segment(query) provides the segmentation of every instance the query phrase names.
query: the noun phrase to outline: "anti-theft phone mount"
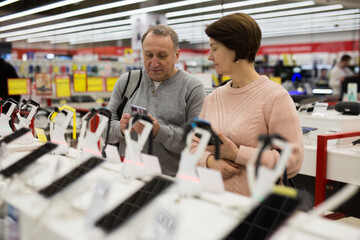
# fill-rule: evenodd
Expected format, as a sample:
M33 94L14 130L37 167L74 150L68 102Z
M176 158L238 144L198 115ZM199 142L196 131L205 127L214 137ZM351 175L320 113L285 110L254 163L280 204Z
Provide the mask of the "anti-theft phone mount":
M65 138L65 134L68 127L71 121L72 118L73 120L73 139L76 139L76 110L68 105L64 105L63 107L57 108L49 114L50 128L50 134L51 142L55 143L59 145L53 152L55 154L64 154L68 153L69 147L67 142ZM66 114L64 118L58 116L62 113Z
M18 119L19 119L19 123L18 124L14 124L16 129L18 130L22 128L30 128L30 125L33 118L37 112L40 106L38 103L30 99L28 100L23 100L22 105L21 105L19 110L16 114ZM26 144L31 143L34 141L34 136L29 132L30 133L26 134L17 140L16 139L16 143ZM22 116L22 111L29 111L29 112L26 117Z
M80 152L81 150L92 155L96 155L105 157L105 153L104 149L105 149L108 142L109 131L110 127L111 112L105 108L101 108L97 109L93 108L82 118L82 123L81 130L78 143L78 151ZM98 115L99 119L99 122L94 133L88 129L88 125L90 121L96 118ZM101 140L101 136L106 127L107 129L105 143L103 147L103 152L100 151L98 142Z
M205 150L211 137L215 138L215 158L218 159L219 151L220 140L216 134L213 131L209 122L201 119L195 118L191 123L186 126L184 134L186 138L186 148L182 151L179 164L179 168L176 176L178 185L179 195L187 197L196 196L200 194L201 192L200 178L198 176L196 169L197 163L199 159ZM200 141L195 152L191 150L191 146L194 134L200 134Z
M249 186L254 205L256 205L268 196L273 190L273 188L277 180L282 177L286 168L286 164L292 152L292 148L290 143L280 136L276 134L270 135L263 135L259 136L257 151L249 161L246 167ZM276 150L280 152L280 157L276 165L273 169L268 168L261 164L261 156L265 150Z
M146 115L135 113L130 119L128 126L124 131L124 133L126 144L124 163L125 163L124 168L124 177L129 178L141 178L145 177L144 163L141 158L141 153L148 139L148 153L151 154L152 148L152 133L153 123L151 119ZM138 134L138 139L134 141L131 137L131 133L133 126L137 123L141 123L144 127L141 133L142 134Z
M2 102L2 107L7 106L5 105L10 105L6 113L1 112L0 117L0 137L4 137L12 133L13 133L13 131L10 125L10 120L12 119L12 115L14 111L17 108L18 102L11 98L9 98Z

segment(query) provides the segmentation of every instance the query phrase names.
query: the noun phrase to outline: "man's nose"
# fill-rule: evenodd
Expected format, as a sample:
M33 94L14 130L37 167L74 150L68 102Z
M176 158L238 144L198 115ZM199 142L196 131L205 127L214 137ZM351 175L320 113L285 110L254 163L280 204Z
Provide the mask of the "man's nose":
M156 67L159 66L159 62L155 59L152 59L151 61L151 65L152 67Z

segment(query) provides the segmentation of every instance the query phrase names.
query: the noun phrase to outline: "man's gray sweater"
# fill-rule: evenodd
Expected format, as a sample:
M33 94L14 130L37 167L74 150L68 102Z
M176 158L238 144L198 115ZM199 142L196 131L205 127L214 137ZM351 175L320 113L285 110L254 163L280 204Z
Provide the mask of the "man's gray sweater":
M159 121L160 127L157 135L153 140L153 154L159 158L163 174L174 176L177 171L181 152L185 146L185 142L183 138L183 132L182 125L195 117L198 117L201 110L205 96L205 92L203 84L195 77L189 73L180 69L170 78L162 82L155 92L154 82L149 78L144 68L140 85L138 89L128 101L124 108L123 113L131 113L130 104L135 104L147 108L148 113ZM115 85L108 106L108 108L112 113L109 137L109 143L116 143L120 142L120 155L123 156L125 151L125 140L120 128L119 116L117 114L117 109L122 101L121 96L124 90L129 73L124 73L118 80ZM145 153L148 146L144 146Z

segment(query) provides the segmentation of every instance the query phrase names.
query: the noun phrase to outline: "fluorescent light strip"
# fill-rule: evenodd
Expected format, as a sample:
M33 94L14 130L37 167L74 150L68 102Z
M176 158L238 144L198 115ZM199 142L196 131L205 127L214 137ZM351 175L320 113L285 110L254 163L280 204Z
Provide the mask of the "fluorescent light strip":
M311 20L320 19L328 17L333 17L348 16L354 14L360 13L360 9L355 9L353 10L343 10L327 12L318 13L312 14L308 14L298 15L286 17L277 17L264 19L260 19L256 20L258 24L263 24L275 22L281 22L298 21Z
M287 9L301 7L312 5L314 5L314 1L307 1L305 2L293 3L287 4L283 4L275 5L267 7L262 7L249 9L245 9L237 11L233 11L221 13L210 14L198 16L190 17L180 18L169 20L166 22L169 24L174 24L178 23L191 22L204 20L211 19L217 19L222 17L222 16L240 12L250 14L263 12L274 11L281 9ZM284 13L286 12L288 11L284 11Z
M242 1L238 2L212 6L192 9L180 11L171 12L166 14L166 17L169 18L194 14L199 13L203 13L213 11L218 11L222 9L229 9L238 7L242 7L246 6L259 4L263 3L267 3L277 1L279 0L248 0L246 1Z
M125 20L115 21L96 24L85 25L77 27L66 28L58 30L48 31L33 34L29 34L12 37L6 38L6 41L10 42L13 41L23 40L26 39L43 37L50 36L54 36L64 34L66 33L77 32L91 29L91 30L95 29L108 27L115 26L127 25L131 24L132 20L131 19L127 19Z
M252 16L255 20L260 19L267 18L271 18L275 17L293 15L297 15L306 13L319 12L335 10L344 8L343 7L341 4L335 4L337 5L332 5L321 7L304 8L304 9L291 10L280 12L276 12L260 14L252 15Z
M51 43L55 43L68 42L70 38L71 39L78 38L85 38L90 36L90 37L98 35L102 35L108 33L116 33L121 31L132 30L131 25L125 25L127 26L122 26L109 28L99 29L97 30L85 31L74 33L52 36L37 38L30 38L26 41L31 42L38 42L51 41Z
M349 20L335 21L316 23L298 23L296 26L296 30L306 29L314 29L326 27L332 27L336 25L340 26L343 25L356 25L360 22L359 21L355 21L353 19ZM267 27L263 27L262 33L265 34L271 32L275 33L287 31L293 31L294 29L294 24L287 24L286 26L282 26L274 24Z
M97 42L110 41L114 41L122 39L127 39L131 38L132 34L132 31L125 31L120 33L114 34L105 34L101 36L89 38L82 39L78 39L70 40L70 44L77 44L88 43Z
M45 31L73 26L84 24L110 20L111 19L126 17L128 17L132 15L145 13L154 12L160 10L164 10L173 8L178 7L186 6L204 2L215 1L213 0L187 0L185 1L175 2L167 4L160 5L144 8L133 10L117 13L104 15L96 17L88 18L60 23L58 24L54 24L43 27L32 28L30 29L2 34L0 34L0 38L2 38L20 35ZM0 30L1 32L1 27Z
M32 20L14 24L9 25L2 27L0 27L0 31L4 31L18 28L37 24L42 23L53 21L66 18L77 16L85 14L104 10L128 5L146 1L149 1L147 0L128 0L126 1L119 1L112 3L100 5L82 9L64 13L48 17L45 17Z
M0 3L0 7L2 7L10 4L16 2L20 0L6 0L1 2Z
M20 12L13 14L8 15L3 17L0 17L0 22L22 17L37 13L53 9L65 6L83 1L84 0L64 0L66 1L62 1L50 4L43 6Z

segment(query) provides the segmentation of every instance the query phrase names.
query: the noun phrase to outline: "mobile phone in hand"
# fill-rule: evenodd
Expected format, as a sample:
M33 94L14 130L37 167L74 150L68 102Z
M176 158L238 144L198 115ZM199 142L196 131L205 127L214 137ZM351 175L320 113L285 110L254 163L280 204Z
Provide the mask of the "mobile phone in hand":
M137 113L146 115L147 113L147 109L144 107L139 106L134 104L131 104L131 109L132 113Z
M209 139L208 145L215 145L215 141L216 141L214 136L211 136L210 141ZM201 134L197 133L195 133L195 136L201 139ZM219 137L218 139L220 144L224 144L223 143Z

